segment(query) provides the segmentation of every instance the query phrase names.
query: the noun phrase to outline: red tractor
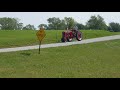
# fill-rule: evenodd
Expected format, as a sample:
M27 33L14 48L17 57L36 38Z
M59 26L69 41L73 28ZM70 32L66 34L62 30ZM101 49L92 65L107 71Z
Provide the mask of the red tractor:
M62 31L62 36L61 40L62 42L66 42L66 41L70 42L75 38L79 41L83 40L82 39L82 32L78 31L80 30L70 29L72 30L67 30L63 32Z

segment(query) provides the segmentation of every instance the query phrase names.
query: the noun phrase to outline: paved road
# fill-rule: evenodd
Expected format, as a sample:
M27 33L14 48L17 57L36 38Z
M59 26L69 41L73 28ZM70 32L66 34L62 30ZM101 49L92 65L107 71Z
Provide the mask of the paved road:
M59 43L47 44L41 45L41 48L48 48L53 47L66 46L78 44L83 44L96 42L105 41L109 40L120 39L120 35L115 35L113 36L109 36L97 38L87 39L80 41L69 42L63 43ZM10 48L6 48L0 49L0 53L3 52L9 52L18 51L25 50L38 49L39 47L39 45L34 45L36 46L28 46L20 47Z

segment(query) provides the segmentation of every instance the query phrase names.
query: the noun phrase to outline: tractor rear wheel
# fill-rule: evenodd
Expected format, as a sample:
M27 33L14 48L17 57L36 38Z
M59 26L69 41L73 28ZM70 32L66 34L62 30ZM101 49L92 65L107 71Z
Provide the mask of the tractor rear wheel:
M79 41L83 40L82 39L82 32L78 31L76 33L76 39Z

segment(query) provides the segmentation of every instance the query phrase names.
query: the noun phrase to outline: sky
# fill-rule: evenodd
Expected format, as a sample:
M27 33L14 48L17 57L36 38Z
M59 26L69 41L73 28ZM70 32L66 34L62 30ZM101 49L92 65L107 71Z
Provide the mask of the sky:
M115 22L120 23L120 12L0 12L0 18L4 17L19 18L20 20L20 22L22 22L24 26L28 24L34 25L38 30L38 25L43 24L48 24L47 19L53 17L59 17L60 19L64 19L64 17L71 17L75 19L73 20L75 20L79 23L81 23L85 25L88 20L89 20L92 15L99 15L103 17L105 22L106 22L107 26L110 22Z

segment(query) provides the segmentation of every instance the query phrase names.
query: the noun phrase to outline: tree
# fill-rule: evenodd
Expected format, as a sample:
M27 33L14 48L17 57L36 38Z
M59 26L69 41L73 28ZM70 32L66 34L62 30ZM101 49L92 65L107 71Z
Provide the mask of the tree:
M93 29L102 30L107 30L107 26L103 18L99 15L98 14L96 18L96 16L91 16L90 21L89 19L86 25L89 29Z
M75 25L79 28L77 29L86 29L84 25L79 23L78 23Z
M66 18L68 17L66 17L64 18L66 27L70 29L71 27L72 29L75 25L75 20L71 17Z
M110 24L109 22L109 25L108 30L111 31L116 32L120 32L120 24L118 23L111 22Z
M23 28L23 23L18 23L17 28L18 30L22 30Z
M35 29L34 25L29 24L24 27L23 26L23 30L35 30Z
M59 29L60 23L61 25L61 20L58 18L55 17L51 18L47 19L47 20L49 24L48 23L49 29L55 29L55 30Z
M44 26L47 31L48 27L46 24L41 24L37 27L39 28L43 26Z
M2 26L0 23L0 31Z
M16 30L17 28L18 22L19 22L17 18L15 18L3 17L4 18L0 18L1 29L6 30Z
M48 29L50 30L54 29L54 25L52 24L48 24Z
M59 26L59 30L64 30L66 28L65 21L66 20L61 20L61 22Z
M49 24L48 25L48 29L62 30L66 28L70 28L69 29L74 27L76 24L75 20L71 17L66 18L68 17L66 17L62 20L61 20L58 18L55 17L51 18L47 19L47 20Z

